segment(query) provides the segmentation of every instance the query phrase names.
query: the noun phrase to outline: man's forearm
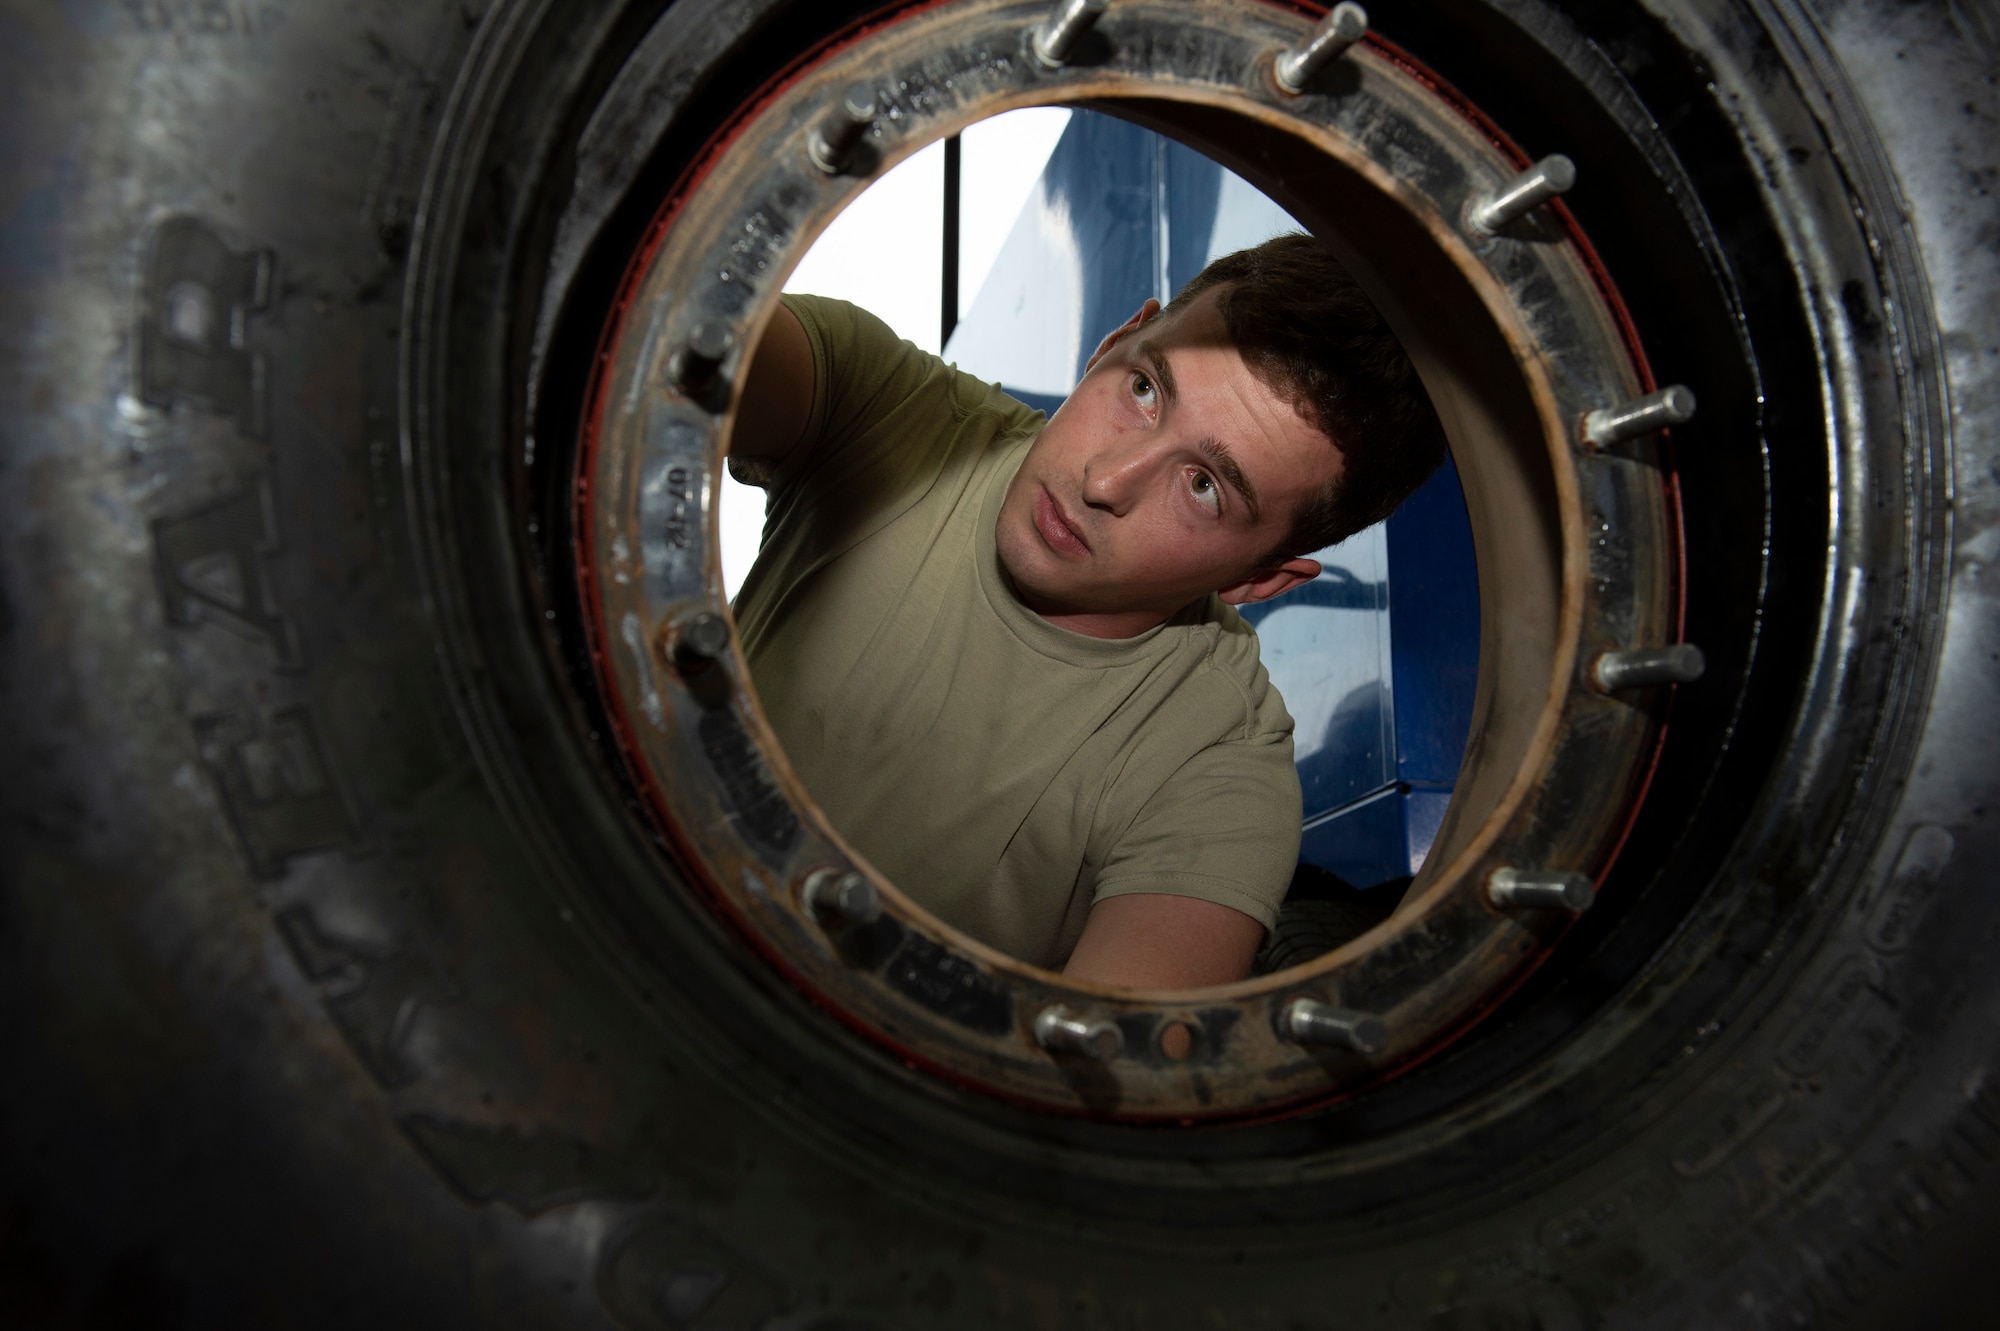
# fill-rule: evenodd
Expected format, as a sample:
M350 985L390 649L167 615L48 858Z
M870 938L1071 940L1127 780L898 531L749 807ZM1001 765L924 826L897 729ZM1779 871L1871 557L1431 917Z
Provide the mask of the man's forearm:
M1230 983L1247 977L1266 930L1257 920L1232 908L1204 900L1161 893L1134 893L1104 899L1093 906L1078 944L1063 969L1067 977L1132 988L1198 988Z

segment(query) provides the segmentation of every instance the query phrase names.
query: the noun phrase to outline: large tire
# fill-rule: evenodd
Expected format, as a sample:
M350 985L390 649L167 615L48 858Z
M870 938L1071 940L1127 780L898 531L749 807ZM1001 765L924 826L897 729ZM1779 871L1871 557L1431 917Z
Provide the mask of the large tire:
M434 5L137 1L7 8L4 461L6 852L0 950L0 1321L73 1326L1194 1327L1977 1325L1976 1281L2000 1216L2000 898L1990 890L2000 795L2000 396L1995 17L1985 6L1706 0L1684 6L1423 0L1377 18L1520 139L1606 163L1614 186L1575 200L1666 379L1697 365L1739 413L1684 439L1690 638L1717 645L1707 686L1685 691L1649 798L1605 898L1531 983L1452 1050L1359 1099L1299 1117L1179 1130L1051 1118L889 1066L785 986L688 893L661 892L675 927L645 933L621 900L673 880L604 748L553 554L536 546L551 492L513 445L577 419L593 327L660 194L749 93L874 5L725 0ZM426 378L449 370L457 442L439 454Z

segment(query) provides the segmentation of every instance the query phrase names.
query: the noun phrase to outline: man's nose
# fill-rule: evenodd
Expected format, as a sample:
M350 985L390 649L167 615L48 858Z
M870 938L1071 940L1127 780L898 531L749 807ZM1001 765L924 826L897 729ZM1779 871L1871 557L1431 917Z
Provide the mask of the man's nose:
M1159 441L1147 437L1108 446L1092 457L1085 465L1082 498L1086 504L1122 516L1132 508L1159 467L1165 452Z

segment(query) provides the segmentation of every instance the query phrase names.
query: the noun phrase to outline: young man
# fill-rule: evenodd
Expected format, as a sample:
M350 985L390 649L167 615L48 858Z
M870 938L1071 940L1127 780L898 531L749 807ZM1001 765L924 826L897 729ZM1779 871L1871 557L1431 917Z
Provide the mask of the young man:
M763 546L735 604L744 646L766 710L794 767L844 836L904 891L949 923L1006 953L1089 980L1135 987L1193 987L1243 979L1287 889L1299 850L1301 807L1288 715L1258 659L1256 636L1230 607L1268 599L1320 573L1306 555L1385 517L1443 458L1443 437L1409 362L1363 293L1313 239L1295 234L1215 261L1164 310L1153 300L1102 341L1075 390L1050 420L898 339L880 321L845 303L789 296L759 347L740 401L730 467L769 492Z

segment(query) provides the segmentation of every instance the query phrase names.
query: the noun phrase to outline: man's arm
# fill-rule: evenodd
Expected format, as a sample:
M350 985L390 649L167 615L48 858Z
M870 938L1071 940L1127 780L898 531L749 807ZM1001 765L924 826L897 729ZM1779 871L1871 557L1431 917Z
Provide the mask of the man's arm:
M780 302L754 353L738 404L729 449L731 458L754 459L768 467L777 465L799 444L811 416L815 389L815 368L811 345L798 318Z
M1240 911L1214 902L1163 893L1130 893L1099 900L1089 912L1083 932L1064 970L1066 976L1130 988L1191 988L1227 984L1247 977L1265 932L1261 923Z
M1188 758L1158 787L1148 792L1097 868L1093 903L1064 971L1071 976L1111 985L1145 988L1206 987L1246 979L1269 925L1289 890L1299 856L1302 799L1284 715L1275 711L1255 737L1212 744Z

